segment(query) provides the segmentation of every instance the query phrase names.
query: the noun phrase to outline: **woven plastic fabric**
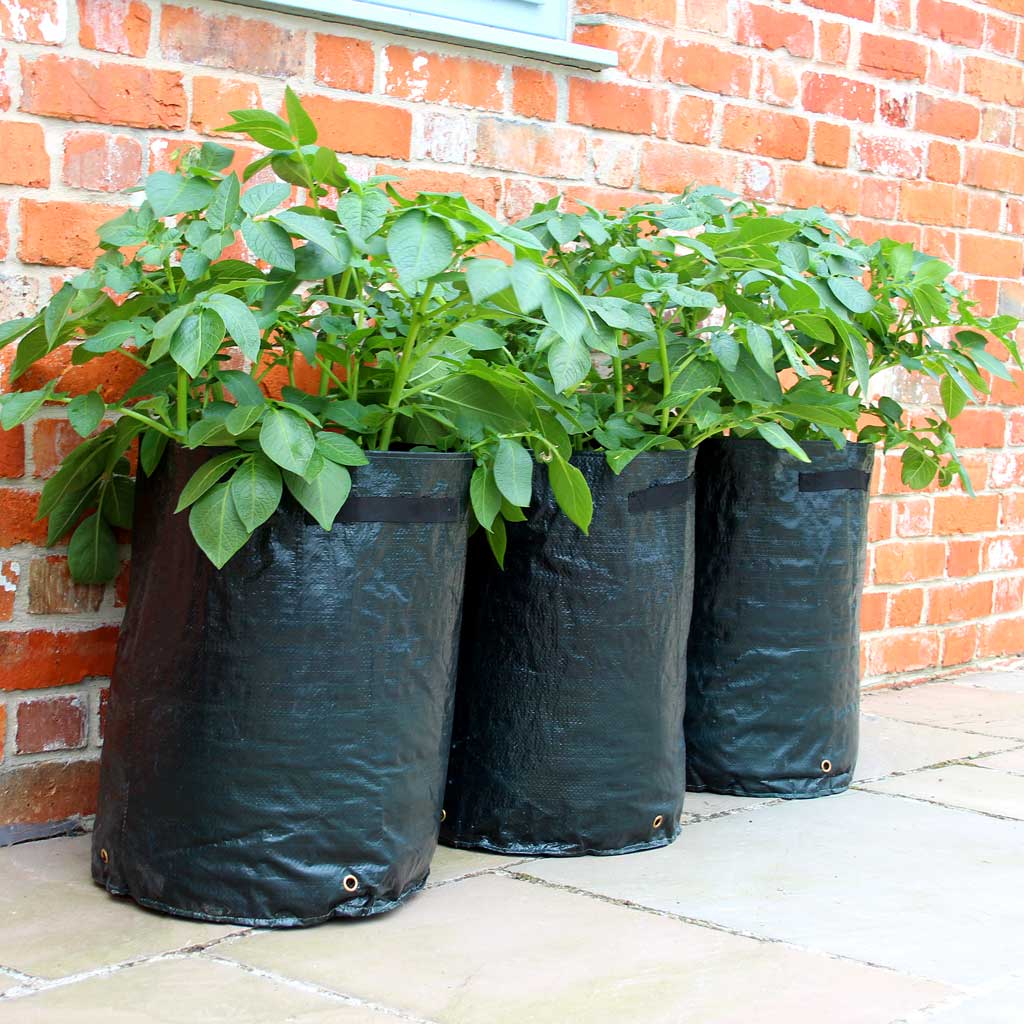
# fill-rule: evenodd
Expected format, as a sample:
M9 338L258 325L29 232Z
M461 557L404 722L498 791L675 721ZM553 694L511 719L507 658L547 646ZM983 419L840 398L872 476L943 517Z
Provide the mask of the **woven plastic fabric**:
M442 843L513 853L559 855L623 853L667 844L677 836L685 786L683 727L686 640L692 592L693 492L694 452L668 452L639 455L618 478L608 468L603 453L573 456L592 489L595 509L588 537L558 511L544 473L535 470L533 499L527 521L510 525L505 571L498 569L482 535L471 539L463 637Z
M336 916L367 916L391 909L423 885L436 843L449 745L465 561L469 455L370 453L370 464L353 470L352 499L424 497L456 510L446 521L339 521L326 533L290 497L219 573L193 543L185 514L171 515L178 493L204 455L169 450L153 477L138 486L130 592L109 700L92 863L94 881L147 907L186 917L264 926L308 925Z
M727 794L800 798L840 793L849 786L857 755L859 696L859 611L864 572L872 446L853 443L838 451L828 441L802 444L813 462L807 465L759 440L722 438L702 444L697 467L697 550L694 607L690 634L686 723L689 789Z

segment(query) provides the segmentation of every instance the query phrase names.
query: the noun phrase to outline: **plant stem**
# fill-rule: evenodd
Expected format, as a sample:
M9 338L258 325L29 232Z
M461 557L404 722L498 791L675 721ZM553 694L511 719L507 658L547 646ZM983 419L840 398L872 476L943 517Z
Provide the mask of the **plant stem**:
M411 319L410 327L403 346L400 362L396 368L395 376L387 404L390 414L381 431L377 448L381 451L387 451L392 437L398 409L405 386L411 373L415 344L425 319L426 309L433 287L433 283L428 283Z
M177 392L176 396L177 430L183 440L188 434L188 377L186 371L179 366L177 372Z
M614 406L617 413L624 413L624 394L623 371L621 355L615 355L613 358L613 364L615 387L615 395ZM621 348L623 335L619 338L619 347Z
M668 399L671 393L672 384L667 346L664 327L661 323L661 315L659 310L659 326L657 332L659 347L659 361L661 366L663 379L662 384L662 393L663 401ZM662 434L667 433L670 416L670 410L667 406L661 410L661 424L660 429Z

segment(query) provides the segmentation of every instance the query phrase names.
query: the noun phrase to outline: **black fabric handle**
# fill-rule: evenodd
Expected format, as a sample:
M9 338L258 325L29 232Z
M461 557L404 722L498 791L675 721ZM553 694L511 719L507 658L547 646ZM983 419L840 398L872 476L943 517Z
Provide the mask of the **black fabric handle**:
M463 517L461 503L457 498L434 497L399 497L350 497L342 507L337 517L337 521L348 522L440 523L457 522Z
M869 490L871 473L853 469L842 470L807 473L799 473L799 491L804 492L818 492L840 490Z
M690 476L684 480L669 484L655 485L644 490L631 493L628 497L628 510L633 513L640 513L664 509L677 506L686 501L694 492L694 477Z

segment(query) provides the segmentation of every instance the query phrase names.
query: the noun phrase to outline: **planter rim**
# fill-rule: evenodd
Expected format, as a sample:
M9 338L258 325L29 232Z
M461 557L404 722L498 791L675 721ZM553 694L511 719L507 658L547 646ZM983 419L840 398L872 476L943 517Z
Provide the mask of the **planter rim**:
M655 451L645 451L635 456L635 460L657 457L662 458L685 458L694 456L698 448L688 448L690 449ZM595 458L606 459L607 449L596 450L590 450L572 453L571 459L582 458Z
M830 452L838 454L847 448L869 449L875 447L874 442L847 441L843 448L837 449L830 440L810 440L808 441L796 441L801 447L810 452L826 453ZM738 437L719 435L715 437L706 439L702 444L718 443L737 444L751 444L763 446L769 448L776 448L762 438L756 437ZM790 455L781 449L774 449L782 455ZM800 463L791 454L795 462Z

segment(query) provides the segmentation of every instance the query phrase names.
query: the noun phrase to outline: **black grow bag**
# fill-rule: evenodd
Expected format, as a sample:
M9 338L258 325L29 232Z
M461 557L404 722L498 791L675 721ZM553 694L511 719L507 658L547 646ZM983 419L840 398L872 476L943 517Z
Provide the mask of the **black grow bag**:
M593 491L595 509L588 537L559 512L543 471L535 471L533 497L527 521L510 525L505 571L499 569L479 533L471 542L452 749L441 837L446 844L505 852L554 855L615 854L665 845L677 837L685 785L683 726L686 640L692 590L693 494L694 452L641 454L616 478L600 453L573 456Z
M215 570L190 537L186 515L171 515L177 495L204 455L169 450L158 471L138 487L130 593L112 683L102 760L100 803L93 843L92 877L111 892L169 913L208 920L267 926L307 925L336 916L366 916L391 909L423 885L436 843L449 743L465 558L469 455L370 453L370 464L353 470L353 491L331 533L326 533L289 497L221 571Z
M693 616L690 631L686 725L689 789L727 794L800 798L840 793L849 786L857 755L859 695L859 613L865 560L872 445L850 444L838 451L830 442L802 443L812 463L803 463L758 439L719 438L702 444L697 469L697 551Z

